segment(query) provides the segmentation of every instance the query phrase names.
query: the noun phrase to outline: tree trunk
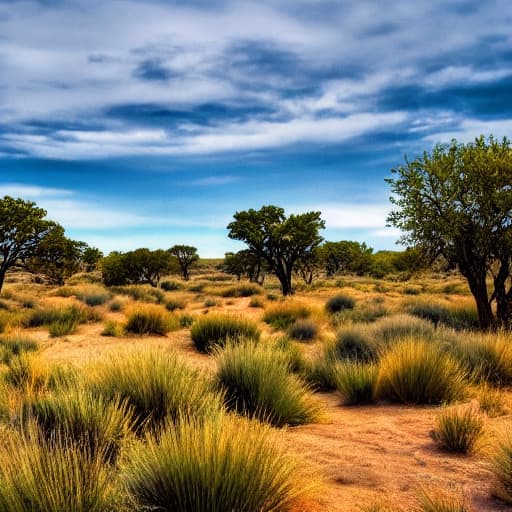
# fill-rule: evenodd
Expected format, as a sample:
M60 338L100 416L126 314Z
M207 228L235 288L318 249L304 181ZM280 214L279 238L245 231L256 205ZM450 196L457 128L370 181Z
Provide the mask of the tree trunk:
M510 269L509 262L506 260L501 262L501 265L498 273L494 279L494 292L493 296L496 298L497 310L496 316L498 325L501 327L508 329L511 327L512 315L512 290L506 291L506 282L510 274Z
M8 268L0 267L0 292L1 292L4 282L6 273Z
M486 281L485 271L483 274L467 276L469 286L476 303L480 328L484 330L488 330L496 327L495 317L494 316L489 299Z

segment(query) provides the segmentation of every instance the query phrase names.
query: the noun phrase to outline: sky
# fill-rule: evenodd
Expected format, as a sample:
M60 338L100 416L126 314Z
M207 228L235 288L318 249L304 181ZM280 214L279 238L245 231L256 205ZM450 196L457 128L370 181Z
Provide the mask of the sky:
M320 210L327 226L322 235L329 240L357 240L379 249L397 249L398 231L386 226L390 191L385 181L391 169L441 142L469 142L479 135L512 136L512 6L509 0L479 1L469 0L261 0L257 1L193 0L0 0L0 196L8 195L34 201L65 227L67 235L104 250L130 250L138 247L167 248L175 244L195 245L202 257L218 257L243 245L228 239L226 227L235 212L274 203L292 214Z

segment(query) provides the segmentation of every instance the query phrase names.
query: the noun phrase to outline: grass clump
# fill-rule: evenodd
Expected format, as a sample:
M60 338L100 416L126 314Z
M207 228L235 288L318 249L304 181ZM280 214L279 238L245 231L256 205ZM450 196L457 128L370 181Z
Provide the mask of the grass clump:
M53 321L48 327L50 337L60 337L71 334L75 333L78 327L78 321L74 319L64 319L60 320Z
M119 294L126 295L137 301L144 302L161 304L165 302L165 294L161 290L148 285L126 285L124 286L115 286L111 287L111 292Z
M211 382L202 375L186 366L175 354L158 351L145 351L138 349L110 356L107 360L97 363L89 369L90 381L93 391L113 401L124 400L133 411L136 419L135 428L139 430L148 423L153 426L157 426L167 419L175 420L182 414L199 415L221 407L222 399L214 392Z
M47 387L51 376L50 368L38 357L32 353L22 353L18 356L12 357L8 363L7 369L4 375L4 379L7 384L24 391L29 395L41 391Z
M169 299L165 302L165 306L168 311L174 311L178 309L185 309L186 307L186 303L182 300L174 298L170 299Z
M344 329L338 333L336 340L327 346L326 351L327 357L336 360L343 360L356 361L366 363L378 360L378 348L367 328L363 327L352 327Z
M291 372L289 359L283 351L277 350L271 345L251 342L245 342L240 344L229 344L221 351L216 352L216 360L218 365L217 380L220 387L225 391L226 403L228 407L237 411L270 423L276 426L305 424L315 420L319 413L319 406L312 396L308 387L303 381Z
M93 455L85 449L77 450L75 445L69 444L68 439L58 435L49 440L37 432L36 428L32 428L22 436L9 436L0 447L0 510L16 512L110 512L115 509L117 497L112 484L114 477L113 470L103 463L103 457Z
M34 421L46 439L50 440L56 436L60 436L70 443L74 443L78 449L86 449L92 456L99 455L104 457L106 462L112 462L117 458L123 441L130 429L132 414L127 405L127 401L121 402L119 398L109 402L103 396L95 394L81 386L67 389L62 389L51 395L39 396L25 403L23 407L24 421Z
M492 460L492 468L495 478L495 484L493 490L493 494L509 505L512 505L512 433L509 429L501 433L499 441L496 447L496 450Z
M191 328L191 335L193 343L200 352L211 352L214 347L225 346L228 340L235 340L248 339L259 340L260 332L256 324L240 317L217 314L211 314L195 321Z
M11 334L9 335L5 335L0 338L0 347L2 350L2 354L1 359L4 364L8 364L14 356L19 356L24 353L35 352L41 347L38 341L26 336L19 334Z
M449 327L460 330L465 329L473 329L478 327L478 318L476 310L474 306L467 306L463 305L447 307L437 303L431 302L419 302L409 307L408 310L414 316L425 319L431 322L436 326L440 323L444 324Z
M381 345L385 346L406 338L431 339L435 336L435 329L430 322L405 314L382 318L372 325L372 335L375 341Z
M318 329L317 325L313 322L307 319L300 319L295 321L289 329L289 336L294 339L300 341L312 341L318 334Z
M161 289L168 292L180 290L182 287L182 285L174 281L167 280L160 282L160 285Z
M249 307L256 308L264 308L265 303L264 302L262 298L257 296L253 296L249 302Z
M84 323L97 321L101 319L101 315L91 308L77 305L59 306L40 308L35 309L25 318L25 327L35 327L55 325L61 324L63 326L76 326Z
M451 494L436 488L428 492L422 488L418 494L419 512L473 512L474 508L468 503L464 496Z
M337 365L335 371L334 378L335 388L340 395L344 405L354 405L371 403L374 401L375 389L378 373L378 367L373 364L367 364L356 362L345 362Z
M163 306L147 304L133 309L128 315L127 322L124 329L129 333L141 335L160 335L164 336L168 331L179 329L179 323L176 317L170 315Z
M339 313L345 310L349 310L354 308L355 304L355 300L351 297L343 294L339 294L332 297L326 302L325 307L328 312L332 314Z
M101 334L102 336L111 337L120 337L124 335L124 326L120 322L109 320L105 324L103 330Z
M502 391L492 387L487 384L484 384L478 389L477 398L480 410L490 417L498 417L507 414L507 409Z
M471 453L474 449L477 442L483 434L483 418L475 407L453 407L451 408L445 408L438 416L435 430L432 433L433 440L444 450L457 453Z
M174 426L167 427L157 436L148 436L145 441L134 446L127 456L127 461L123 468L123 479L136 509L182 512L256 511L263 512L286 510L291 501L299 495L296 474L298 467L296 462L286 455L269 428L264 425L247 420L218 414L203 421L187 419Z
M221 291L221 296L226 298L231 297L248 297L261 294L263 293L263 288L255 284L248 283L244 284L241 284L227 288Z
M310 309L306 305L296 302L288 301L284 301L279 303L271 305L265 309L263 320L276 329L288 329L297 319L305 319L309 317L311 313Z
M411 338L403 340L390 348L381 359L376 391L378 398L397 402L417 404L439 404L452 401L461 398L464 393L464 384L465 375L456 360L436 344L426 341L419 341Z

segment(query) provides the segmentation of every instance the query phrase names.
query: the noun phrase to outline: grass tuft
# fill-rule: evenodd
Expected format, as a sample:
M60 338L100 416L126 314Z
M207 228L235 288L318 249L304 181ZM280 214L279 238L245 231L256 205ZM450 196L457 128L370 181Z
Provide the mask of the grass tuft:
M300 319L295 321L289 330L289 336L294 339L300 341L311 341L315 339L318 334L318 328L316 324L312 321L307 319Z
M356 362L347 362L336 365L334 377L335 387L342 399L343 405L355 405L372 403L374 401L375 389L378 373L378 367L373 364L364 364Z
M350 310L354 308L355 304L355 300L351 297L346 295L339 294L332 297L326 302L325 307L328 312L332 314L339 313L345 310Z
M263 320L276 329L288 329L297 319L305 319L309 317L311 313L310 309L305 305L300 303L289 301L284 301L271 305L265 309Z
M127 322L124 329L129 333L141 335L160 335L164 336L168 331L179 329L179 322L177 318L169 314L165 308L159 305L146 304L133 309L128 314Z

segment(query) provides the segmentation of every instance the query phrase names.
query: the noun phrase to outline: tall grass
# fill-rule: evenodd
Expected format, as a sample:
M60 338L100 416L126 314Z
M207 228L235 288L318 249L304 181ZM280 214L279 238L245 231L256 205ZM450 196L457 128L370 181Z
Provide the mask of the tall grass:
M346 295L339 294L332 297L325 303L325 308L328 312L332 314L341 312L345 310L350 310L354 308L355 304L355 300L351 297Z
M307 319L300 319L295 321L289 329L289 336L294 339L300 341L312 341L318 334L318 328L316 324L312 321Z
M88 322L100 321L101 316L98 312L91 308L77 305L69 306L49 306L32 310L29 315L25 318L25 327L31 327L48 326L52 324L72 324L76 325Z
M354 405L371 403L374 401L375 389L378 373L378 367L373 364L364 364L356 362L339 363L336 367L334 377L335 385L336 389L340 396L344 405Z
M381 319L372 325L372 335L375 341L382 345L388 345L403 339L413 337L423 339L432 339L435 334L434 328L430 322L405 314L386 317Z
M509 505L512 505L512 434L509 428L501 433L492 462L492 468L495 478L495 483L493 491L493 494L501 499Z
M175 419L182 414L201 415L220 408L222 404L222 398L214 392L212 384L205 376L190 368L173 353L133 349L121 354L112 355L105 360L94 364L88 371L90 382L94 391L114 401L119 400L126 401L136 417L135 427L138 431L148 423L154 428L167 418Z
M4 364L8 364L14 356L18 356L24 353L37 351L39 349L40 345L38 341L25 335L18 333L11 333L11 334L0 337L0 348L2 352L1 360Z
M110 467L103 463L104 457L97 457L84 449L77 450L75 445L70 445L66 439L58 435L49 440L39 434L35 428L31 428L21 436L8 436L0 446L0 510L12 512L111 512L115 510L117 499L112 483L114 475Z
M182 512L271 511L286 510L288 506L301 492L296 480L297 463L286 454L269 428L249 420L217 415L204 421L187 419L176 426L169 426L156 436L148 436L144 442L135 446L128 455L123 471L123 479L136 509Z
M22 390L29 395L36 393L48 387L51 376L51 371L48 365L33 353L23 353L18 356L15 356L10 359L4 377L5 382L9 385Z
M356 326L343 329L338 334L335 341L327 345L326 350L326 356L334 360L344 360L364 362L370 362L378 360L378 347L374 340L372 333L366 326Z
M384 355L381 360L376 390L377 397L386 400L417 404L438 404L455 400L463 396L465 389L465 376L456 360L437 345L431 342L408 338L394 345Z
M451 494L436 488L428 491L422 488L418 494L419 512L474 512L475 510L471 504L463 496L456 494Z
M211 314L195 321L191 328L191 337L194 344L200 352L211 352L215 347L219 347L225 346L228 340L232 341L244 339L249 339L258 340L260 336L260 331L255 323L241 317L227 315L225 314Z
M220 293L222 297L247 297L262 294L264 290L262 287L255 284L249 283L245 283L223 289Z
M276 329L288 329L296 320L308 318L312 311L305 305L298 302L288 301L284 301L269 306L265 310L263 320Z
M166 298L165 293L161 290L148 285L125 285L123 286L113 286L109 289L114 293L122 295L126 295L137 301L152 303L163 304Z
M307 386L302 380L291 372L289 359L283 351L277 350L270 344L257 344L253 342L244 342L240 344L229 344L221 351L217 351L216 358L218 366L217 381L226 394L226 402L229 407L239 412L271 423L277 426L302 424L311 422L318 418L319 412L319 405Z
M474 450L477 442L481 437L483 433L483 420L478 410L473 407L454 407L450 408L446 408L440 412L436 422L436 427L431 436L438 445L445 450L457 453L469 453Z
M85 447L92 456L102 455L108 463L114 461L118 456L122 442L130 430L133 415L126 402L123 402L118 398L108 402L103 396L95 394L82 387L60 389L51 395L39 396L25 402L23 409L23 415L24 421L35 421L46 439L50 440L57 435L76 445L77 449L81 449Z
M150 304L146 304L132 309L128 314L127 322L125 326L126 332L141 335L160 335L164 336L168 331L180 329L178 317L169 314L163 306Z

